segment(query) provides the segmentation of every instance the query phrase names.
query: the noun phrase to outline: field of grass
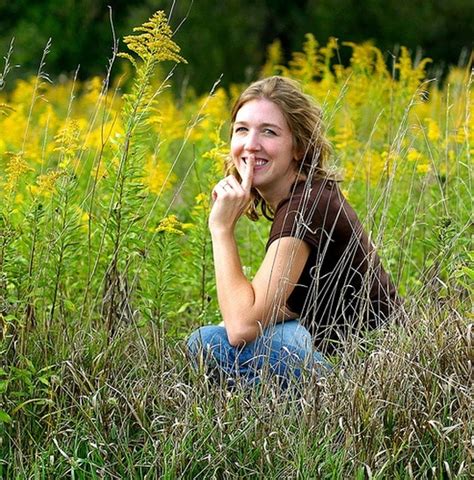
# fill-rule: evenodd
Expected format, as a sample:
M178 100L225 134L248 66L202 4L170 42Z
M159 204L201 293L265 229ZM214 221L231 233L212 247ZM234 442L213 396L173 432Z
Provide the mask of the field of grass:
M211 188L222 175L223 161L228 150L228 116L232 102L244 86L234 85L228 92L214 85L207 96L197 96L190 87L173 94L170 64L183 62L163 14L157 14L120 47L129 54L114 52L104 76L80 83L72 78L49 83L46 48L37 76L0 90L0 465L1 478L345 478L470 478L474 456L473 387L474 335L472 309L474 254L472 242L472 198L473 110L471 65L451 69L442 83L426 76L427 59L415 62L403 47L395 58L386 58L371 44L339 44L334 40L321 47L311 34L287 65L282 65L279 43L271 45L261 75L280 74L297 79L322 106L333 151L333 168L343 176L342 189L362 219L406 303L402 323L390 325L361 344L354 338L334 359L334 373L324 379L306 378L295 393L282 392L268 381L255 391L220 389L189 366L184 347L186 336L199 325L219 322L207 221ZM269 222L242 219L237 230L246 275L254 275L264 252ZM337 49L353 49L349 67L338 64ZM15 55L6 55L0 89L4 87Z

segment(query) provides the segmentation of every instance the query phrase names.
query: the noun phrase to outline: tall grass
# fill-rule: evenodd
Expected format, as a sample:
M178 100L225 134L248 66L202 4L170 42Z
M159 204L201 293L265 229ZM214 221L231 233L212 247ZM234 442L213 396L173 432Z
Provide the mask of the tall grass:
M334 39L321 48L311 34L287 66L282 65L278 44L271 46L263 74L280 73L297 79L323 105L334 150L334 165L346 176L342 187L372 236L406 303L403 318L363 340L350 339L333 361L335 371L326 378L307 378L294 390L282 392L269 380L253 391L238 388L232 392L216 387L204 372L190 368L182 341L194 327L219 321L207 222L210 189L222 172L229 107L241 87L236 85L229 93L213 85L209 95L199 99L189 91L179 101L172 95L162 61L182 61L164 16L159 13L125 41L131 51L122 67L126 79L111 85L109 75L83 83L73 80L51 85L45 71L49 44L35 78L19 82L0 97L0 319L2 324L0 383L0 472L4 478L434 478L469 478L473 454L472 391L473 332L471 294L474 274L472 240L472 78L469 68L452 68L443 85L425 78L426 59L414 65L406 49L387 61L372 44L338 46ZM261 259L269 224L241 221L237 230L246 272L255 273ZM337 48L353 48L351 64L346 68L335 62ZM0 88L6 83L12 52L8 54ZM117 68L115 50L109 68Z

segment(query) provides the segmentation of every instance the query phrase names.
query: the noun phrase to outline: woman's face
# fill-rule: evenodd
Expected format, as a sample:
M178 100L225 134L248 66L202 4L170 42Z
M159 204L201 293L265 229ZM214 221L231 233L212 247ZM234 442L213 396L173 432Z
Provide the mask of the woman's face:
M250 154L255 155L255 162L252 186L262 192L267 190L276 191L280 189L285 189L293 183L297 169L297 164L295 160L295 151L292 133L282 112L276 104L266 99L256 99L247 102L238 110L233 127L231 143L231 155L234 163L241 177L243 176L244 166Z

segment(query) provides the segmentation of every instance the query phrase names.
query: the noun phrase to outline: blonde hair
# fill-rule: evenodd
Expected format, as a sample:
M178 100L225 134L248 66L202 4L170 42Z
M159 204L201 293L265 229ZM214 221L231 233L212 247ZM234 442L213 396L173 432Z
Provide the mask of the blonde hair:
M310 96L303 93L299 84L293 80L278 76L273 76L252 83L240 96L234 104L231 114L231 137L236 116L240 108L247 102L258 99L266 99L271 101L279 107L287 122L292 133L295 150L301 158L297 158L298 172L309 178L328 178L327 163L330 152L330 145L325 135L321 109ZM252 188L251 192L252 200L245 214L252 220L256 221L259 217L257 210L259 204L263 216L271 220L273 212L270 207L260 195L256 189ZM230 156L226 161L226 175L232 174L240 180L239 174Z

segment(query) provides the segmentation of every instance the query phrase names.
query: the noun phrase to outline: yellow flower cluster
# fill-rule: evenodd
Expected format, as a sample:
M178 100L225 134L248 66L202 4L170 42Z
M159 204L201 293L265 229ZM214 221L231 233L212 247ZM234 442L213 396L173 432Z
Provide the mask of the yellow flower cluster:
M110 91L104 91L102 78L95 77L83 83L70 80L62 81L55 85L40 83L34 78L18 81L10 93L0 92L0 196L18 190L17 198L21 201L31 197L44 197L54 194L56 182L65 170L69 170L80 178L91 177L99 181L107 177L110 170L117 169L119 150L124 141L123 98L117 95L117 85ZM187 118L177 107L172 95L165 91L159 104L154 104L149 121L152 131L150 138L156 137L155 144L151 141L144 156L142 181L151 193L156 194L170 189L177 176L170 174L171 153L170 149L174 142L181 143L185 134ZM176 53L180 50L171 40L171 31L163 14L156 14L138 30L140 35L128 38L127 42L132 50L143 59L152 56L154 62L166 59L182 61ZM157 147L158 141L160 161L157 161Z
M143 181L148 190L156 195L160 195L170 185L176 181L176 177L170 170L166 163L158 160L153 153L145 163Z
M417 174L417 178L434 179L437 174L449 175L457 159L472 154L474 115L470 114L473 102L465 70L452 68L443 88L435 84L423 85L428 58L414 64L407 49L402 47L392 76L392 67L387 65L381 52L372 44L339 43L334 37L322 46L313 35L307 34L301 52L294 53L288 65L284 66L281 45L278 41L270 45L262 76L280 74L298 79L305 90L321 104L328 135L333 147L333 157L351 183L360 181L374 185L393 174L400 176ZM42 101L31 102L38 87L35 79L18 81L11 93L0 92L0 182L3 192L12 193L23 199L53 195L59 178L66 169L76 175L82 186L95 179L99 182L119 167L121 146L126 136L123 113L124 97L117 94L117 84L112 91L104 91L102 78L95 77L83 83L67 81L54 85L39 85ZM228 119L231 105L244 86L234 85L227 90L218 87L213 94L197 98L190 92L177 101L170 89L161 91L157 101L150 104L147 116L147 132L136 146L142 153L141 182L150 194L159 196L172 188L179 177L189 183L193 181L187 166L196 161L196 168L206 172L200 181L208 182L222 174L228 153ZM124 40L134 56L122 54L133 62L183 61L164 13L158 13ZM350 49L352 56L347 66L337 64L337 53L342 48ZM73 109L67 108L71 98Z
M136 32L143 32L136 35L131 35L124 37L124 42L130 50L137 54L145 63L150 62L159 62L167 60L173 61L177 63L186 62L179 54L180 48L172 39L172 31L168 23L166 16L162 10L154 14L149 20L142 25L133 29ZM129 59L136 66L136 61L130 54L124 53L118 55Z
M35 184L29 186L30 193L35 197L49 197L54 191L57 180L65 173L61 170L54 170L48 173L39 175L37 179Z
M81 134L77 120L71 120L67 120L65 124L54 137L55 147L53 151L58 152L60 156L60 161L59 166L62 168L66 168L82 148L81 143Z
M186 226L178 220L176 215L173 214L168 216L161 220L158 226L154 231L158 233L160 232L165 233L179 235L184 235L183 228Z
M24 152L13 153L11 152L5 152L5 154L9 159L6 166L6 180L4 185L5 191L10 195L16 188L22 175L31 170L32 170L25 159Z

